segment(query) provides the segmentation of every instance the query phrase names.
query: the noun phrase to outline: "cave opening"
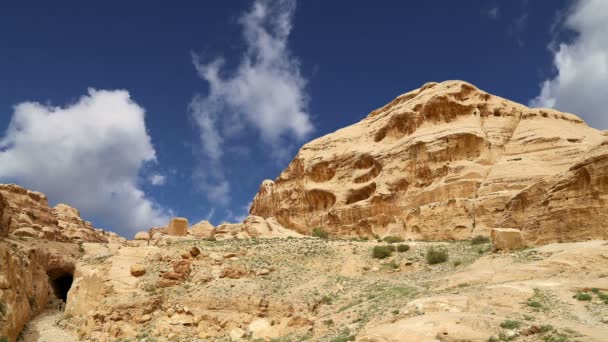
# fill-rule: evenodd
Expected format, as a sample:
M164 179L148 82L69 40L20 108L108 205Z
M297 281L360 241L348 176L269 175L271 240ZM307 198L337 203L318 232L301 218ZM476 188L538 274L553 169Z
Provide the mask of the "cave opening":
M67 301L67 296L73 282L73 273L64 271L55 271L48 273L49 279L55 295L58 299L63 301L65 304Z

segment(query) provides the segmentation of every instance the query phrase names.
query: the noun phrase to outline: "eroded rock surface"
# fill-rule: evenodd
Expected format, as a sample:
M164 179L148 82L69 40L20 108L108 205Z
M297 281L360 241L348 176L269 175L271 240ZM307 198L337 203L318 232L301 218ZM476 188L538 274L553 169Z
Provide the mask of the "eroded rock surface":
M399 235L411 239L455 240L468 239L475 235L489 235L491 227L512 227L521 229L527 240L537 244L555 241L570 241L591 238L607 238L608 230L602 226L607 212L606 162L608 155L607 139L602 132L590 127L577 116L548 109L533 109L487 93L463 81L448 81L441 83L429 83L418 89L402 95L357 123L317 139L303 146L295 158L275 181L267 180L262 183L250 209L250 214L268 218L273 217L283 226L308 235L313 227L322 227L335 236Z
M77 210L65 204L59 204L54 208L50 208L46 195L39 192L29 190L14 184L0 184L0 210L3 206L0 223L0 229L5 226L4 235L15 234L19 236L37 237L48 240L66 242L86 241L91 242L123 242L123 238L114 233L94 228L90 222L82 220Z

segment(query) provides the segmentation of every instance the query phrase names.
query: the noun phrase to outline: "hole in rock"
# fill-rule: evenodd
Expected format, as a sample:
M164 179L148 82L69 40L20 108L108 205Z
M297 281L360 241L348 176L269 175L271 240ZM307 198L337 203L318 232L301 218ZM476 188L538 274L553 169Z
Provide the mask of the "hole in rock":
M73 274L70 272L66 272L56 271L54 272L49 272L48 274L50 282L54 291L56 297L64 302L67 302L67 296L73 282Z

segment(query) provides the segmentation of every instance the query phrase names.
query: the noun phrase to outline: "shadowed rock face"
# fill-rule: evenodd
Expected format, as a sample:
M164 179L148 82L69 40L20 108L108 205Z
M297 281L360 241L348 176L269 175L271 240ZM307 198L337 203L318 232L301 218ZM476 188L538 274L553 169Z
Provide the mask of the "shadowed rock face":
M371 113L361 121L304 145L295 158L275 181L264 181L251 206L250 214L267 218L272 216L283 226L307 234L316 226L324 227L334 235L351 236L355 235L390 234L416 239L466 239L478 234L489 235L490 228L505 227L523 229L525 237L536 243L607 237L606 231L599 226L606 209L606 165L604 160L608 153L605 134L588 126L577 116L548 109L533 109L487 93L463 81L448 81L441 83L429 83L418 89L400 96L385 106ZM582 229L582 220L595 220Z

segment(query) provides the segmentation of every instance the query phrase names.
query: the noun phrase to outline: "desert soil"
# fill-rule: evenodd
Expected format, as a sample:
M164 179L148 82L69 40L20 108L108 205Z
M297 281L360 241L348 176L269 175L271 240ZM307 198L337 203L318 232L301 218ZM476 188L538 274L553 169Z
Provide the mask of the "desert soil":
M75 342L79 340L76 337L63 329L56 324L62 317L62 312L55 307L50 307L32 320L27 326L18 340L18 342Z

